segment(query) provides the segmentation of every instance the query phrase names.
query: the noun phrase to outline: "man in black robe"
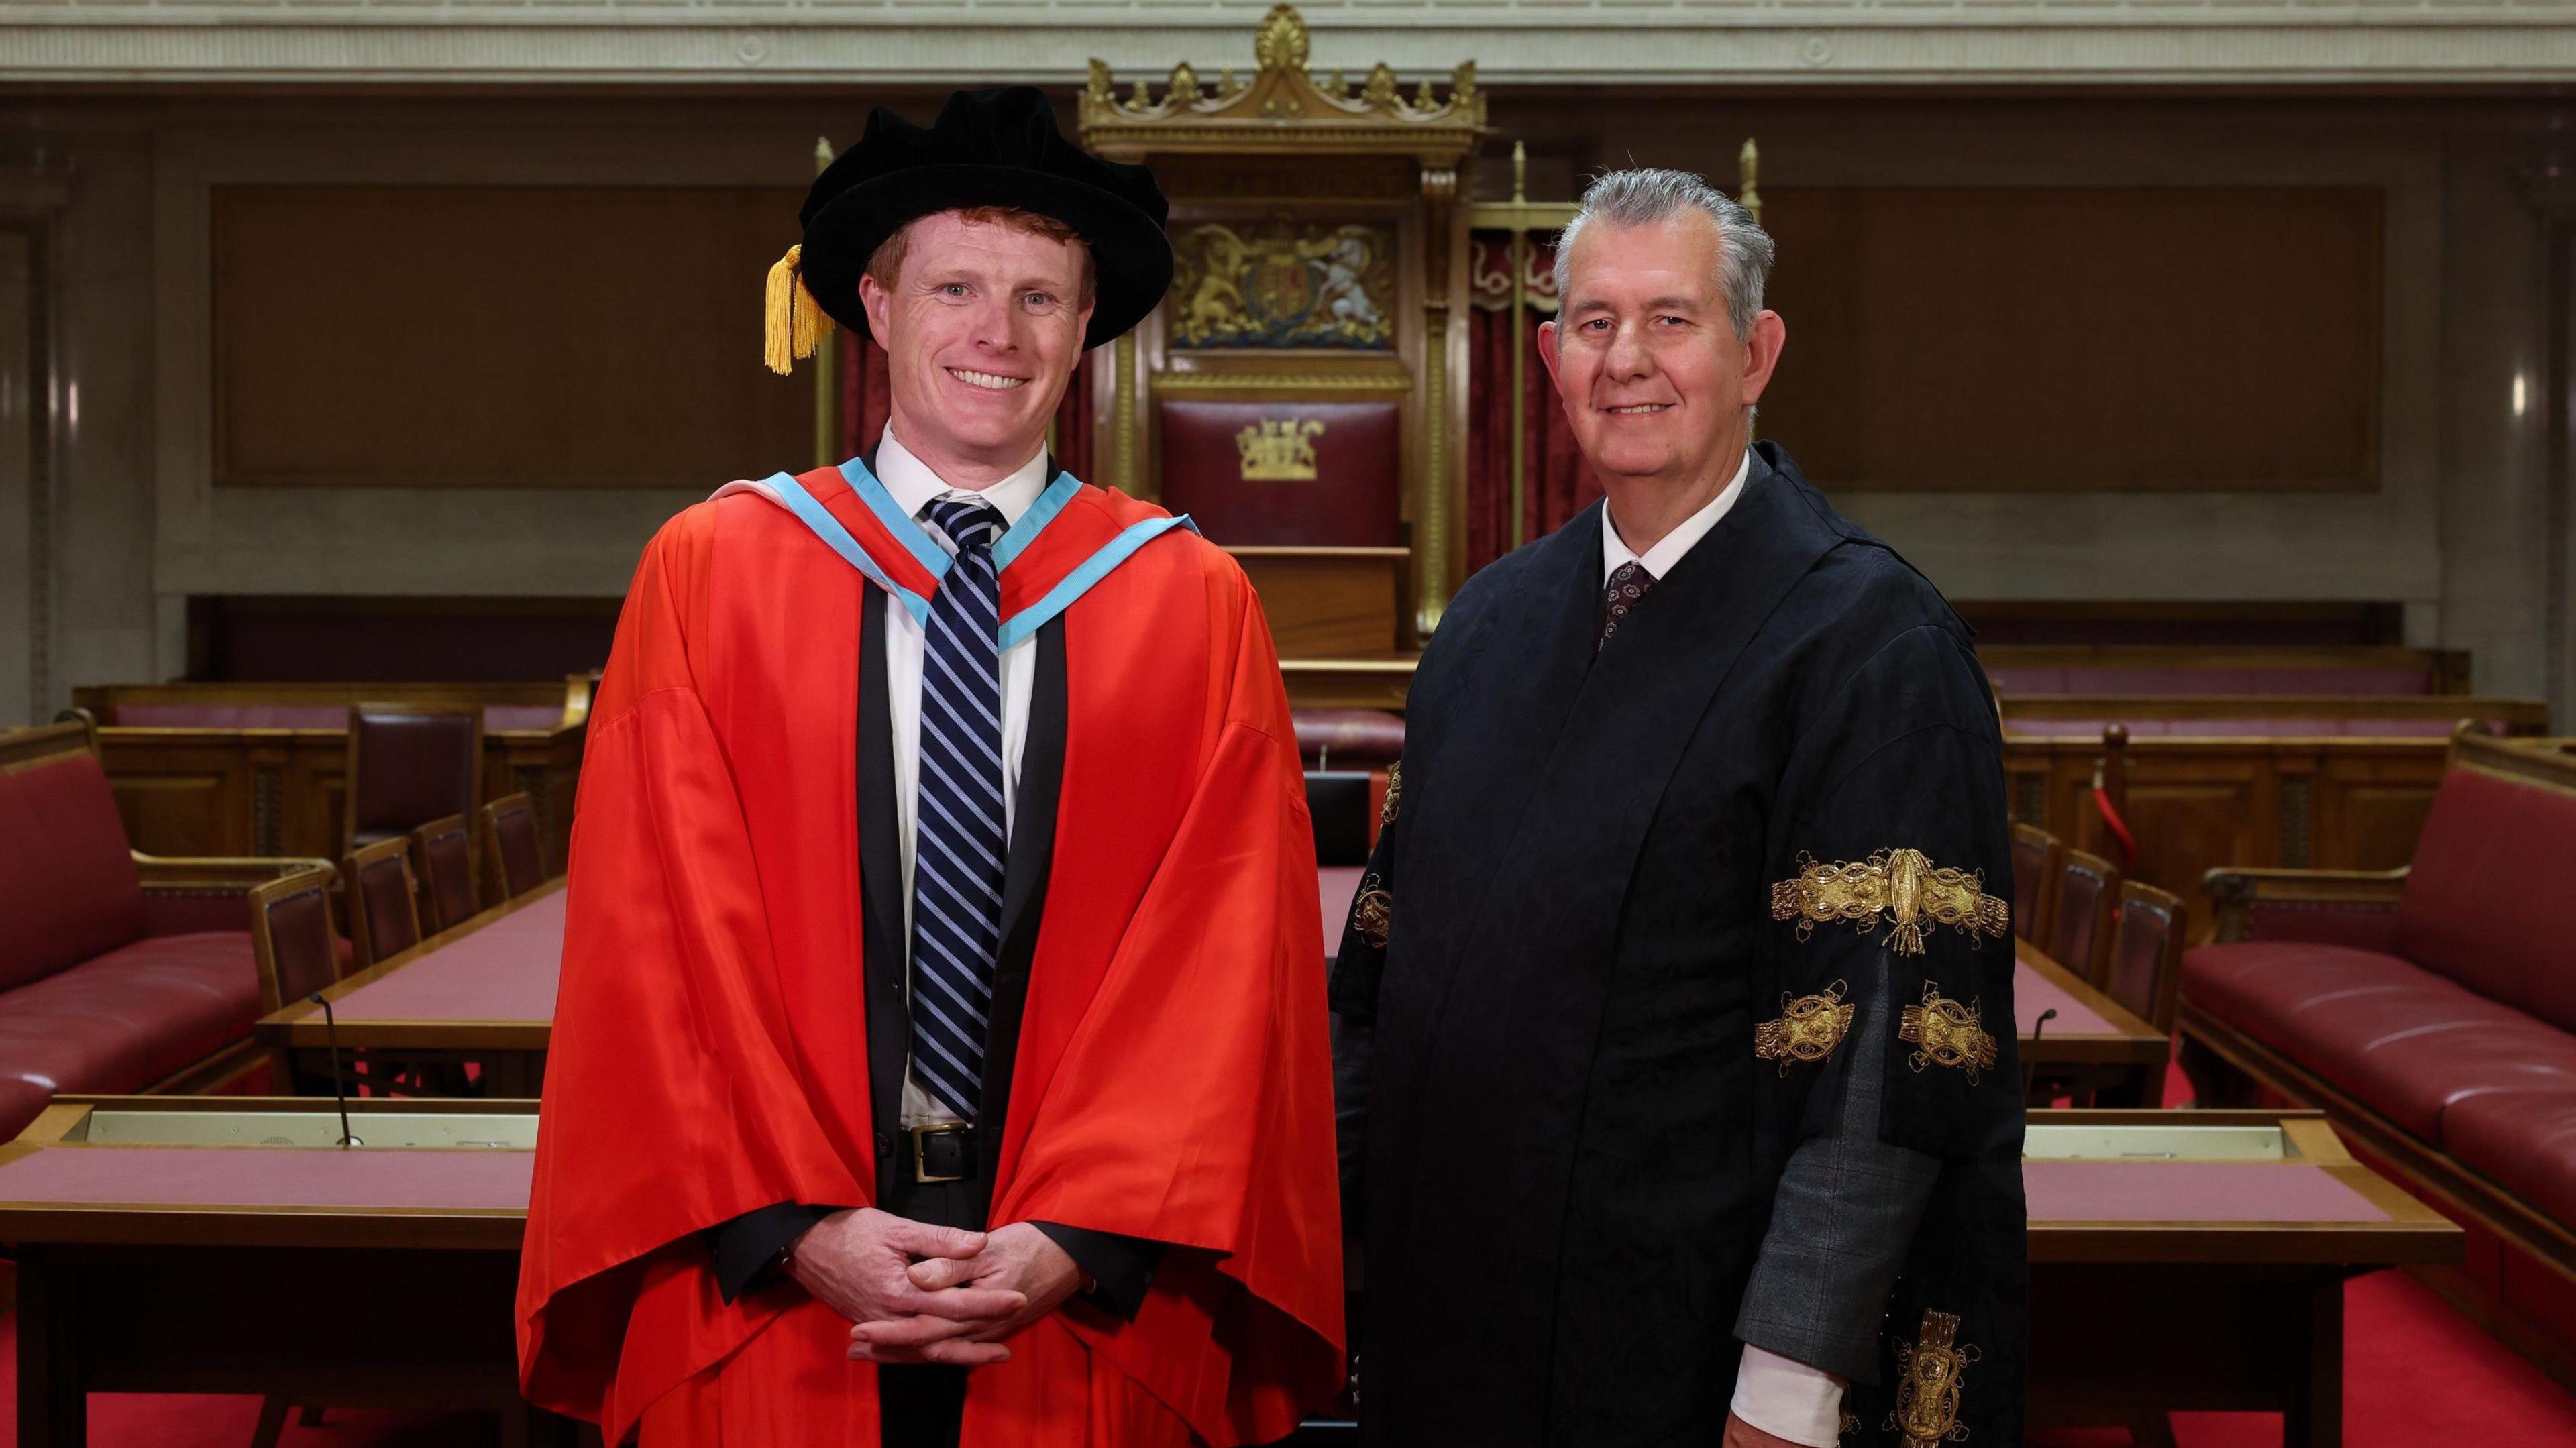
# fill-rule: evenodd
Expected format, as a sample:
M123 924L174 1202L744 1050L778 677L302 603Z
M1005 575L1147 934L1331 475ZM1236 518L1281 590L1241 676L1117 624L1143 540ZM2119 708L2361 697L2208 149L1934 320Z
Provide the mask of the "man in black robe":
M1774 442L1748 447L1751 413L1786 339L1760 296L1773 245L1740 206L1681 172L1630 170L1595 182L1558 248L1561 311L1539 342L1607 501L1468 580L1420 661L1386 825L1346 931L1332 986L1347 1219L1367 1272L1358 1364L1363 1441L1385 1445L1716 1445L2018 1445L2026 1327L2021 1104L2014 1056L2008 846L1998 719L1964 622L1894 551L1833 511Z

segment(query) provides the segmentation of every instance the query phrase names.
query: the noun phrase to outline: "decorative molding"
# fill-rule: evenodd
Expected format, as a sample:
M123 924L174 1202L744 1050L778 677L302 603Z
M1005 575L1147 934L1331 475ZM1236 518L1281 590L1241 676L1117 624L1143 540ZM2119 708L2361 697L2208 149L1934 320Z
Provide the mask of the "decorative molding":
M2551 82L2576 76L2576 0L2342 0L1665 0L1467 0L1398 9L1362 0L1310 0L1303 10L1324 36L1316 66L1385 64L1408 83L1451 76L1464 31L1473 34L1477 85L1970 82L2084 84ZM1266 7L1257 0L559 0L522 4L493 0L205 0L23 0L0 4L0 79L19 82L268 81L702 83L727 81L853 85L1079 81L1092 58L1162 74L1177 53L1227 54Z
M1265 371L1165 371L1154 373L1152 387L1157 395L1194 397L1242 393L1339 394L1361 397L1402 397L1411 390L1411 374L1400 371L1271 372Z

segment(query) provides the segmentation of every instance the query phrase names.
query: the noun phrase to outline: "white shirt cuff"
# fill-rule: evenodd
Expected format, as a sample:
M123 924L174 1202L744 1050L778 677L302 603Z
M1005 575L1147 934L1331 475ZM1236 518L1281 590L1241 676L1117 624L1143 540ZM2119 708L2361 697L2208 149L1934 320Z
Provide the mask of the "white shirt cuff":
M1749 1426L1808 1448L1833 1448L1839 1437L1844 1383L1834 1375L1746 1344L1730 1411Z

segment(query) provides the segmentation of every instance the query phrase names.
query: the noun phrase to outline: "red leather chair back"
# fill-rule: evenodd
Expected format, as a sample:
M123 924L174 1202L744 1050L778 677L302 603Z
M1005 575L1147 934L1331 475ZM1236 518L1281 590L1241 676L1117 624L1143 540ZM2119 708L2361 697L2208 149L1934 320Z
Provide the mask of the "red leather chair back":
M2133 881L2122 884L2114 939L2105 989L2120 1005L2167 1033L2172 1031L2177 1007L2185 925L2184 902L2168 892Z
M334 984L340 977L339 958L328 909L332 872L316 867L263 884L249 893L254 953L259 979L262 1015Z
M136 940L144 933L144 901L139 877L107 779L77 726L61 730L41 756L0 769L0 907L0 991L27 984Z
M351 934L359 967L370 966L418 943L421 935L409 858L409 838L396 838L361 848L350 855L345 866Z
M1405 736L1404 717L1387 711L1360 709L1293 709L1292 722L1307 770L1383 770L1400 760Z
M484 855L495 904L519 898L545 882L546 877L531 796L520 792L493 802L482 809Z
M471 816L480 804L483 709L477 705L359 703L349 707L344 846L349 849L404 835L426 823L453 815Z
M2576 883L2576 768L2553 780L2547 765L2533 762L2529 779L2456 764L2443 777L2414 853L2398 910L2398 944L2401 955L2477 993L2576 1031L2576 953L2565 911L2572 881Z
M412 834L412 851L422 887L422 896L427 909L427 929L433 933L456 927L481 909L472 869L470 841L466 816L454 815L421 827Z
M2024 823L2012 826L2011 859L2014 881L2013 922L2016 935L2023 940L2039 940L2047 933L2049 906L2053 900L2054 878L2062 848L2056 837L2048 831Z
M2122 879L2119 869L2106 860L2083 851L2067 849L2059 866L2052 917L2043 945L2045 953L2072 972L2100 986L2107 964L2105 957L2114 906Z

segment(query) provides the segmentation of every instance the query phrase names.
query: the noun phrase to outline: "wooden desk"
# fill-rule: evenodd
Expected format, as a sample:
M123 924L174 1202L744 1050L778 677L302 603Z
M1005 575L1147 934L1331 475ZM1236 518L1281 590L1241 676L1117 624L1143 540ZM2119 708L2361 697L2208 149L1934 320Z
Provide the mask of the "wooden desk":
M2022 1064L2047 1081L2096 1090L2117 1104L2144 1105L2159 1084L2171 1048L2167 1037L2026 942L2016 940L2015 1014ZM1318 870L1319 903L1327 958L1337 950L1345 922L1364 871L1357 867L1325 867ZM2044 1023L2039 1018L2053 1010L2056 1014Z
M350 1102L351 1126L365 1146L341 1151L339 1118L326 1104L287 1098L61 1097L0 1154L0 1237L18 1261L18 1443L27 1448L77 1448L86 1443L88 1392L256 1393L355 1405L489 1410L502 1416L504 1445L573 1445L576 1425L527 1406L517 1395L513 1303L533 1155L536 1102Z
M477 1063L488 1095L533 1096L540 1092L559 979L567 879L558 878L519 900L484 912L323 991L331 1016L309 1001L298 1001L261 1020L254 1029L259 1042L291 1052L299 1076L327 1082L333 1018L342 1053L402 1063Z
M2319 1112L2091 1110L2033 1115L2024 1156L2032 1279L2029 1415L2034 1426L2110 1426L2169 1411L2276 1411L2285 1414L2284 1448L2331 1448L2342 1440L2343 1284L2348 1277L2383 1267L2460 1260L2465 1246L2461 1229L2352 1158Z

